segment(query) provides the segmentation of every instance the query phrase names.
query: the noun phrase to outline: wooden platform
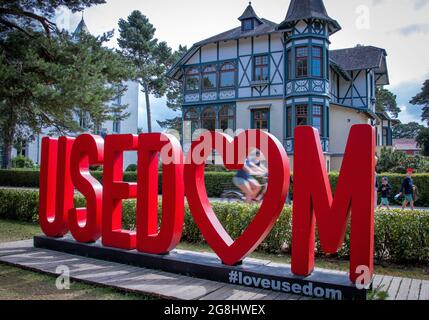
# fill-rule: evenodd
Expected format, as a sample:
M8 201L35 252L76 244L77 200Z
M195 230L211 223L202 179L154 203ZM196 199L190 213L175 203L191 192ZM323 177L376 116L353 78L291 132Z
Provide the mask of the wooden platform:
M163 298L189 300L305 300L309 298L263 290L199 279L158 271L78 256L33 247L33 240L0 244L0 262L35 271L54 275L58 275L57 267L62 266L68 266L71 279L92 284L111 287L121 290L149 294ZM377 275L374 281L374 287L380 287L389 294L389 299L404 300L429 300L429 281Z

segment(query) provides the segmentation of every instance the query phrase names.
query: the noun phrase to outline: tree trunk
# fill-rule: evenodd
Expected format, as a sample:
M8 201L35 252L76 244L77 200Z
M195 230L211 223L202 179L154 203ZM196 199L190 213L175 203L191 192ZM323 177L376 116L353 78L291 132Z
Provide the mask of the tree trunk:
M148 133L150 133L152 132L151 117L150 98L149 97L148 87L146 83L144 83L144 89L146 101L147 117Z
M4 169L11 169L12 165L12 160L11 162L12 156L12 143L9 143L3 142L2 151L2 161L1 168Z
M10 169L12 166L12 152L14 139L15 135L16 125L16 121L15 114L13 110L14 108L10 106L9 113L9 121L7 121L1 129L2 145L2 158L1 169Z

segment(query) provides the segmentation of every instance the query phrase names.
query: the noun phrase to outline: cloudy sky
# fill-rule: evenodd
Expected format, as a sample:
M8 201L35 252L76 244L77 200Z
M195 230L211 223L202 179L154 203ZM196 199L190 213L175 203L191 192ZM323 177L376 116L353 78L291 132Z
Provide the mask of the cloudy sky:
M340 23L343 29L331 37L332 49L353 47L357 44L372 45L387 49L388 63L391 84L388 88L398 96L398 102L402 110L400 120L404 122L420 121L421 109L410 105L408 101L419 92L425 79L429 79L429 0L324 0L329 15ZM241 14L249 2L244 0L186 0L182 1L172 0L107 0L106 4L93 7L85 11L85 20L91 32L96 35L113 29L117 30L117 23L120 18L126 19L133 10L139 10L148 17L157 30L156 37L167 42L174 50L180 44L190 46L194 43L240 25L237 19ZM290 0L253 0L252 5L259 16L280 23L286 15ZM152 99L152 107L155 120L161 120L175 115L165 107L164 99ZM81 14L63 18L64 27L73 29L78 24ZM142 98L139 121L142 127L146 129L145 116L145 106ZM109 45L116 46L116 38Z

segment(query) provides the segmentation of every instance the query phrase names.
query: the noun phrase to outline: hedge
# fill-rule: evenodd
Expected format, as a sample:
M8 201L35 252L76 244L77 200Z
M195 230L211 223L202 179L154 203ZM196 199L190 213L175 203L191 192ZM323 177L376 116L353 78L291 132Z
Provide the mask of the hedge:
M376 262L386 261L400 263L412 263L429 264L429 213L422 211L407 211L394 210L390 211L377 211L375 217L375 225L374 248ZM10 219L29 222L38 222L38 190L0 189L0 219ZM258 209L258 206L239 203L222 203L218 202L213 204L214 211L233 239L237 238L251 221ZM278 253L284 242L290 246L292 236L291 207L286 205L276 224L264 242L259 246L258 250L270 253ZM191 243L204 243L204 239L194 221L187 205L185 211L185 219L182 240ZM123 202L123 226L127 229L135 229L135 200L128 200ZM349 258L349 232L347 232L343 247L337 255L341 258ZM75 200L76 206L83 206L86 200L81 196L76 196ZM318 253L321 255L320 244L317 239Z
M16 187L35 188L39 187L39 170L0 170L0 186ZM227 188L234 188L232 185L232 178L235 173L229 172L206 171L205 176L206 187L208 196L213 198L220 197L223 191ZM414 174L413 179L415 184L418 188L419 192L419 197L416 206L429 207L429 173L427 174ZM391 200L391 204L400 204L393 198L400 190L404 175L387 173L389 174L379 174L378 178L381 184L381 178L387 176L392 187ZM137 172L124 172L124 181L133 182L137 180ZM332 190L335 190L339 173L334 172L329 174ZM93 176L102 182L102 171L92 171ZM159 176L159 182L158 189L161 194L162 178L162 174L160 171Z

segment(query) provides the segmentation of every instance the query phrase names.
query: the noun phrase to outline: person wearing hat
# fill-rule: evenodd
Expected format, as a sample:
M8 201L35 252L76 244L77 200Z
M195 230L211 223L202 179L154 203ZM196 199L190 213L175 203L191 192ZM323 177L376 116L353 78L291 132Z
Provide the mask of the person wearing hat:
M414 210L414 196L413 198L415 187L412 179L413 169L407 169L407 172L406 177L403 181L399 195L400 196L404 195L405 198L402 207L402 209L404 209L410 204L411 209Z

